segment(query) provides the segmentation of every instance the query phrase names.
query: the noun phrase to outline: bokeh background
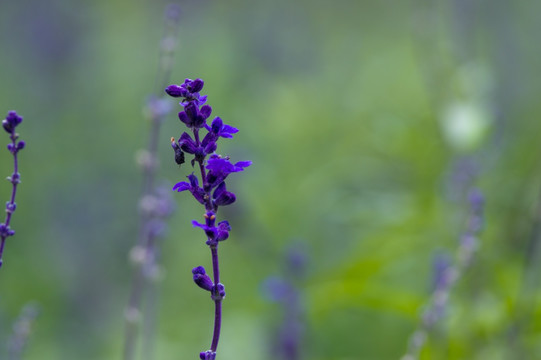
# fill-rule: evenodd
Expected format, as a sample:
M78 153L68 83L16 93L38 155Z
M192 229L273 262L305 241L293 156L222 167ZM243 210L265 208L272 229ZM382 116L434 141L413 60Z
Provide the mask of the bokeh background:
M230 238L220 246L222 277L227 289L219 359L281 359L273 350L285 311L268 282L292 281L299 296L300 359L400 359L432 291L434 257L441 254L455 255L468 218L467 192L477 186L486 197L486 219L475 260L452 289L444 317L429 335L421 359L541 359L540 255L541 157L540 46L535 37L541 32L541 2L525 0L356 1L352 0L180 1L182 12L171 83L181 83L185 77L202 78L215 114L240 130L233 140L222 140L218 150L236 160L253 160L253 165L243 173L232 175L227 187L237 193L237 202L219 215L234 227ZM80 360L121 359L124 330L124 313L134 268L127 257L137 238L141 173L134 154L146 145L149 124L142 112L147 95L156 93L165 1L3 0L0 4L0 112L16 109L25 119L18 132L28 145L20 154L21 185L12 226L18 233L8 240L0 281L0 358L6 358L13 326L26 303L35 302L40 307L23 358L30 360ZM158 285L156 322L153 332L154 359L194 359L210 343L213 306L207 295L192 283L191 267L211 264L201 231L191 227L191 219L201 219L202 210L187 193L174 194L178 209L169 222L169 232L161 244L163 276ZM159 179L170 185L185 179L191 169L174 164L169 139L185 131L173 112L161 129ZM304 257L305 269L292 271L286 261L292 248ZM10 175L12 163L9 152L0 151L0 174ZM0 185L0 199L9 199L10 183Z

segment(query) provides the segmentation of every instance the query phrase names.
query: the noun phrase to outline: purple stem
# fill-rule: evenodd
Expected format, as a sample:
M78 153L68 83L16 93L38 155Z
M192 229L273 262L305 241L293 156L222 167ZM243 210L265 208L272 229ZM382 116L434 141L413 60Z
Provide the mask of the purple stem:
M222 298L219 296L215 296L214 301L215 301L215 311L214 330L212 342L210 350L216 352L219 340L220 334L221 325L222 309ZM217 246L211 246L212 261L215 289L214 288L215 295L218 290L216 286L220 283L219 265L218 256L218 251Z
M222 298L218 293L218 284L220 284L219 259L218 255L218 243L210 246L212 259L213 273L213 282L215 285L212 291L212 297L215 304L215 311L213 337L210 350L216 353L220 335L222 315ZM203 189L207 188L206 175L204 164L204 160L200 160L199 163L201 174ZM209 189L206 193L206 198L207 200L205 206L207 211L218 210L213 208L211 197L211 192ZM194 139L198 148L200 146L200 142L198 129L193 129Z
M12 176L11 175L12 191L10 201L8 204L9 208L13 209L14 207L17 187L19 180L18 168L17 147L16 141L18 136L15 132L14 128L10 135L10 139L12 140L12 145L14 150L12 152L14 160L14 170ZM2 266L2 258L5 245L5 241L8 235L2 234L0 242L0 269ZM9 227L12 216L14 210L9 210L11 211L6 211L6 219L4 223L7 230Z

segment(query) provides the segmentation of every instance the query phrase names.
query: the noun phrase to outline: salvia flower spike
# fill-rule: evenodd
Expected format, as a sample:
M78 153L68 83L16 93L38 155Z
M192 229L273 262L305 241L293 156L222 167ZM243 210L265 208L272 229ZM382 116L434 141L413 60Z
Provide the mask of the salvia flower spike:
M220 276L218 256L218 244L227 239L231 230L229 222L225 220L217 222L217 214L219 207L233 204L236 200L236 195L227 189L226 180L230 174L240 172L251 165L251 161L232 162L229 157L225 157L217 154L217 143L220 138L231 138L239 131L235 127L225 124L220 117L215 117L209 124L207 122L212 112L212 107L206 104L207 96L200 94L205 82L200 79L186 79L182 85L170 85L164 91L169 95L176 98L181 98L180 105L184 108L178 115L179 120L188 128L188 132L183 132L177 140L171 137L171 145L173 149L175 162L180 165L185 162L185 154L192 155L191 166L197 169L186 177L188 181L182 181L173 186L173 190L179 192L189 191L197 202L205 207L204 222L192 221L192 225L203 230L207 238L206 243L211 251L213 279L208 275L202 266L195 267L192 271L194 281L197 286L209 292L215 304L214 330L211 345L209 350L201 352L199 357L203 360L215 360L220 335L222 312L222 301L225 296L225 287L220 281Z
M425 344L430 331L432 330L444 315L447 307L452 288L471 264L479 245L479 235L482 230L484 221L484 197L481 191L476 188L471 188L468 194L469 204L470 208L465 231L462 235L456 253L456 258L454 262L444 257L437 258L435 262L435 273L433 289L430 300L422 314L420 323L410 338L407 352L400 360L415 360L419 358L420 351Z
M14 111L9 111L6 117L2 122L2 127L9 135L11 142L7 146L7 150L12 154L14 167L13 173L7 179L12 185L12 191L10 199L6 204L5 209L6 214L5 221L0 224L0 269L2 266L3 260L2 260L5 243L7 238L14 235L15 231L10 228L10 223L12 216L16 209L15 197L16 197L17 186L20 182L20 175L18 172L18 160L17 153L25 147L26 143L22 140L18 140L19 136L16 132L16 127L22 123L23 118Z

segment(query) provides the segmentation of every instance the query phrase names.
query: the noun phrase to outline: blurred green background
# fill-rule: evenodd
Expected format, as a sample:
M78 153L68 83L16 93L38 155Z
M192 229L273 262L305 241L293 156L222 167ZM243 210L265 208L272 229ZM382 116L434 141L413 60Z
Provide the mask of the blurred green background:
M465 195L469 187L478 186L486 196L486 224L475 261L452 290L446 314L422 350L422 359L541 359L541 315L539 283L541 157L540 46L536 37L541 31L541 2L526 0L355 1L351 0L182 1L179 39L171 83L181 83L186 77L203 79L213 113L241 130L233 140L221 140L218 151L237 160L253 160L253 165L243 173L232 175L227 187L237 193L237 202L219 215L232 223L232 235L220 248L222 277L227 289L219 359L274 359L269 344L281 320L281 306L267 300L261 285L269 275L284 275L284 257L291 243L301 243L308 258L305 276L297 282L303 305L302 359L400 359L431 292L432 264L435 253L455 254L468 212ZM28 145L20 154L21 185L12 226L17 234L8 240L0 280L0 356L3 360L12 326L25 303L36 300L41 309L23 358L28 360L121 359L124 330L123 318L133 270L127 255L136 241L141 174L134 160L136 151L146 146L148 127L142 111L146 96L155 92L165 1L3 0L0 4L0 112L16 109L25 119L18 132ZM165 276L160 285L153 359L194 359L210 343L213 304L192 282L190 270L196 265L210 266L210 255L200 230L192 228L190 220L201 219L202 210L187 193L174 194L178 207L162 246ZM161 130L159 178L171 184L185 179L190 166L176 166L168 139L185 131L173 112ZM0 153L0 174L11 174L11 155L3 149ZM10 184L0 185L0 199L9 199Z

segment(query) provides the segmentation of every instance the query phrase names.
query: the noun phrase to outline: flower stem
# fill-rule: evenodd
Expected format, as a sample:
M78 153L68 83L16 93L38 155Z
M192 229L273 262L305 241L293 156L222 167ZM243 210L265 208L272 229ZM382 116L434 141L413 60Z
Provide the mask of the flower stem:
M13 151L14 166L14 170L12 176L11 175L12 191L10 201L8 204L9 209L15 207L15 201L17 186L19 182L18 165L18 159L17 155L18 151ZM0 237L0 269L2 266L2 258L5 245L5 241L8 236L3 234ZM6 218L4 224L7 229L9 229L9 227L13 212L13 210L9 211L6 211ZM13 131L10 136L12 143L13 149L16 149L16 142L18 135Z
M214 329L212 342L210 350L216 352L219 340L221 327L222 309L222 299L217 293L217 286L220 282L219 264L218 255L218 250L217 246L211 246L212 262L213 268L214 284L216 285L214 289L215 314L214 325Z

